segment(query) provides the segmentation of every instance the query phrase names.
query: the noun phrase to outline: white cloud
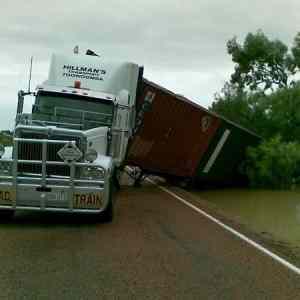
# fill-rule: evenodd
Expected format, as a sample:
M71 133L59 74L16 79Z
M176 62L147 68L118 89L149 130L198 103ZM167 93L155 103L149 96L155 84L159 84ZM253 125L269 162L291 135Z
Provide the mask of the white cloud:
M33 84L46 79L48 60L53 51L71 51L77 43L83 49L90 48L106 57L117 57L121 59L134 61L145 66L145 74L149 79L198 101L206 107L213 99L214 93L219 91L232 70L230 58L226 53L226 41L235 35L242 39L250 31L255 31L260 28L272 37L277 38L289 44L299 29L297 25L300 18L300 2L295 0L274 0L264 1L254 0L250 1L222 0L201 1L191 0L184 1L178 0L125 1L111 0L107 2L92 0L79 1L63 0L54 0L49 2L38 0L3 0L0 15L0 41L1 45L0 56L0 87L2 91L0 102L0 128L7 128L14 117L17 90L27 86L28 63L31 55L35 57Z

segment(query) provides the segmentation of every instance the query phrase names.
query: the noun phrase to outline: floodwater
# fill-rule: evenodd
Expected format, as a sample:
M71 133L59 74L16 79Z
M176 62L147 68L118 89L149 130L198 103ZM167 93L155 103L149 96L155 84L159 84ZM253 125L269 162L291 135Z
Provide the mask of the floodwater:
M284 191L237 189L227 189L225 190L220 190L196 192L196 195L207 201L211 202L226 215L237 217L240 223L247 225L251 229L256 232L266 234L270 234L274 239L286 242L296 247L300 247L300 189L296 189L292 191Z

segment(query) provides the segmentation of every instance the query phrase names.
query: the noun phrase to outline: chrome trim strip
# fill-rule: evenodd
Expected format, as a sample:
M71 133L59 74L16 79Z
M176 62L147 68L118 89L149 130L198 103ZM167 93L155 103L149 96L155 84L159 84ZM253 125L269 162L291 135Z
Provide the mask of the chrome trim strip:
M69 142L77 144L76 143L76 141L72 140L58 140L40 139L36 139L18 138L14 138L14 141L21 142L36 143L41 144L45 143L52 144L62 144L71 143Z
M13 139L13 166L12 170L13 184L13 188L15 192L15 200L13 204L14 209L16 208L18 196L17 182L18 178L18 140Z
M104 189L104 187L94 187L78 186L74 186L74 191L80 190L93 191L97 191L102 192ZM56 185L47 185L47 187L54 189L69 189L70 187L66 185L60 185L62 186ZM38 184L31 184L21 183L20 182L19 187L27 187L36 188L41 186Z
M104 184L104 180L86 180L76 179L75 178L74 183L83 183L100 184L98 185ZM65 179L59 178L46 178L46 182L63 182L68 183L70 182L70 178L69 177ZM21 177L19 176L18 178L21 182L22 180L24 181L28 180L33 181L41 181L41 178L27 177Z
M59 212L63 212L72 213L70 212L77 213L81 213L96 214L101 212L105 209L74 209L71 211L70 209L66 208L54 208L46 207L43 211ZM0 209L5 209L24 210L37 211L41 211L41 208L37 207L29 206L18 206L14 207L10 206L0 205Z
M8 180L12 180L13 178L13 176L8 176L0 175L0 179L2 179L6 180L4 179Z
M73 161L70 166L70 175L69 192L68 190L69 194L69 208L72 213L73 210L73 206L74 190L74 184L75 170L75 166Z
M47 152L47 143L43 142L42 147L42 185L45 186L46 184L46 178L47 174L46 173L46 168Z

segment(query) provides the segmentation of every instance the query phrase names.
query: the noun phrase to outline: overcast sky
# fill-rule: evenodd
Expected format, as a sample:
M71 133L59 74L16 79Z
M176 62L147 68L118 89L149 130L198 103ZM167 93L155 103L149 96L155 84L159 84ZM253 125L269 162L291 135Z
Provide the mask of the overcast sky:
M0 129L12 128L15 114L17 90L26 88L30 56L34 55L33 86L47 78L49 59L52 52L71 52L76 44L83 51L89 48L107 58L115 58L133 61L145 67L145 77L193 100L206 107L212 102L215 93L219 92L233 70L231 59L226 52L226 41L236 35L241 42L246 34L261 29L270 37L277 38L290 45L299 28L300 12L300 0L268 0L264 1L254 0L212 0L208 1L194 0L153 0L149 1L137 0L126 1L114 0L105 1L93 0L76 1L72 0L54 0L50 1L36 0L1 0L0 23L0 79L1 97L0 102Z

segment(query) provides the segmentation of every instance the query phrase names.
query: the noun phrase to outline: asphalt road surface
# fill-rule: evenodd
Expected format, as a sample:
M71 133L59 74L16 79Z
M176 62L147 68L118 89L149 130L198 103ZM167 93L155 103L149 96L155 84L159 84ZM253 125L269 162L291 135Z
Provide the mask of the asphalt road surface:
M165 299L300 299L300 280L299 276L233 235L154 186L146 186L138 189L126 187L119 193L115 218L112 224L100 224L95 218L55 214L18 213L11 222L0 224L0 299Z

